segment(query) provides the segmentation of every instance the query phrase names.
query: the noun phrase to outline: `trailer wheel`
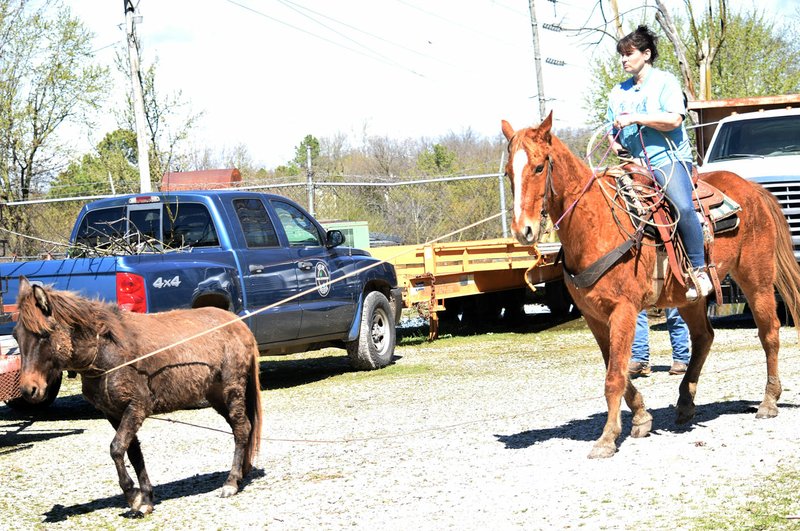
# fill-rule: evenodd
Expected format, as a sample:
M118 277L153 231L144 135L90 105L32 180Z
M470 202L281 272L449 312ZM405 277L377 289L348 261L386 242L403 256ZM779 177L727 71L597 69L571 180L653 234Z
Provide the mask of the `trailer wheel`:
M63 374L59 373L47 386L47 396L43 401L36 403L31 403L21 397L15 398L5 403L13 410L22 413L34 413L43 411L49 407L54 402L58 395L62 381Z
M387 366L391 361L394 352L396 337L396 332L390 304L384 294L378 291L372 291L365 298L361 315L361 324L358 338L346 344L347 353L352 367L358 370L373 370Z

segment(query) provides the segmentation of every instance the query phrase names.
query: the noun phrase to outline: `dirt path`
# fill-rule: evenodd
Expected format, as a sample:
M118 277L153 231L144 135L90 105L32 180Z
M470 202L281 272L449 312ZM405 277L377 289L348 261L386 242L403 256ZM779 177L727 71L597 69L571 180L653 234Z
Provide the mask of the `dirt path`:
M800 355L794 330L782 328L784 390L777 419L757 421L754 416L767 376L755 329L720 329L698 390L698 415L690 426L678 427L673 423L678 377L667 375L669 360L667 332L656 331L652 338L655 372L637 383L654 418L654 434L644 439L620 438L618 455L605 461L585 458L605 421L601 360L593 340L580 320L537 334L493 334L399 347L397 363L383 371L353 374L340 350L269 360L263 363L265 439L256 469L240 494L228 500L217 497L232 456L232 441L223 420L207 408L168 415L179 423L148 419L140 433L150 476L156 486L157 509L145 522L129 520L107 449L113 434L110 426L77 396L77 382L66 380L61 396L46 419L31 422L0 406L0 466L4 495L0 504L0 529L94 529L98 528L195 529L264 528L279 530L312 529L542 529L583 527L589 529L641 529L710 528L749 517L748 500L758 499L758 491L799 470ZM773 502L774 517L791 528L800 505ZM625 434L631 427L627 409L623 418Z

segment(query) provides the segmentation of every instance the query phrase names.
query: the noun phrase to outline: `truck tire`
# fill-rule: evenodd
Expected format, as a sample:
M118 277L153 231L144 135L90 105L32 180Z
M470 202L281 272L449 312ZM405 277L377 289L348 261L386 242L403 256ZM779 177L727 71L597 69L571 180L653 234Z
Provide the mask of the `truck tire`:
M363 305L358 339L345 344L351 366L357 370L372 370L385 367L391 362L395 347L396 333L391 307L388 300L384 294L378 291L373 291L366 295Z
M6 402L7 406L16 411L22 413L34 413L43 411L49 407L54 402L58 395L62 381L63 374L59 373L47 386L47 396L42 402L36 403L31 403L21 397L15 398Z

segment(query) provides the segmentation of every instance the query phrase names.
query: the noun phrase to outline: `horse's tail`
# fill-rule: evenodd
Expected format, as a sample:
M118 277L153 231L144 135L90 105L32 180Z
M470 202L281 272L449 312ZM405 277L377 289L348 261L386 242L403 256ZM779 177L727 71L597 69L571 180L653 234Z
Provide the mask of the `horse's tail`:
M251 425L251 429L245 452L243 464L243 474L247 474L251 469L259 450L261 440L262 418L261 390L259 372L260 372L259 355L258 348L254 341L250 370L246 390L246 413Z
M795 258L790 229L787 221L776 198L764 188L759 186L758 189L768 207L776 227L776 238L774 254L776 265L776 276L774 284L777 290L789 311L797 329L800 335L800 327L798 327L800 312L800 267Z

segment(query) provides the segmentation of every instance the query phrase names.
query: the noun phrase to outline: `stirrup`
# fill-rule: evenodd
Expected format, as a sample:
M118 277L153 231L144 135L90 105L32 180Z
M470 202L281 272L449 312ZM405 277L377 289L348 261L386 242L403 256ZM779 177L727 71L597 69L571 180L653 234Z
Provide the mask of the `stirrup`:
M713 285L707 272L703 266L698 268L692 268L688 273L689 286L686 293L687 300L692 301L699 299L701 297L706 297L714 290Z

